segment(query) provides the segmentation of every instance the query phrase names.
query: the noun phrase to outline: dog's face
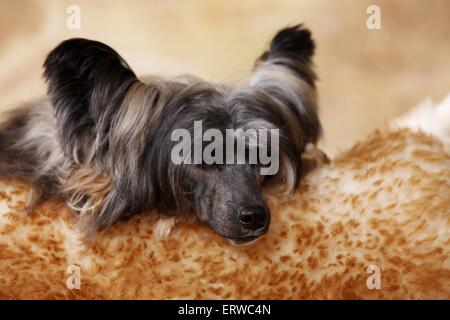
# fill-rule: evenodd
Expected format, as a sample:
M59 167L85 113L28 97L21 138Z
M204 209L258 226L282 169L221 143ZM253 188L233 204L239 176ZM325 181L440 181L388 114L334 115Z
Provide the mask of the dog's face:
M206 223L214 229L217 233L230 242L234 244L240 244L253 241L267 232L270 224L270 212L262 197L261 190L261 186L258 170L250 165L220 165L209 168L191 168L187 170L188 174L188 181L187 190L192 190L193 194L193 201L196 205L196 211L200 220Z
M51 100L54 105L61 147L71 166L68 190L76 195L69 200L71 206L78 209L88 221L91 231L112 224L123 216L157 208L162 212L195 214L228 241L238 244L251 242L267 232L270 224L270 212L261 195L264 182L281 180L289 193L295 189L301 175L301 155L307 142L315 143L320 133L320 125L317 115L314 72L311 67L311 58L314 48L309 31L298 27L281 30L272 41L270 48L257 62L249 84L233 87L213 85L192 77L170 79L152 78L145 82L138 79L126 63L113 49L99 42L81 39L66 40L50 53L44 65ZM202 156L212 139L205 133L209 131L229 137L228 129L251 132L242 149L237 149L226 162L195 160L196 146ZM279 165L274 172L266 169L272 165L260 159L262 147ZM212 156L219 152L228 157L226 139L221 141L216 141ZM188 147L181 153L184 159L193 154L194 161L173 161L174 149ZM90 176L101 176L104 181L101 188L93 188ZM173 139L178 129L192 139L184 141ZM253 150L257 156L250 162L250 152L244 150ZM201 135L195 130L198 123L202 125ZM269 131L262 139L260 130ZM239 138L239 134L231 137L233 141Z
M190 85L181 92L178 99L165 98L164 111L155 126L156 140L149 137L147 155L153 184L155 193L159 195L160 202L159 207L171 210L174 204L178 212L195 213L201 221L206 223L225 239L236 244L246 243L256 239L267 232L270 224L270 213L262 195L263 183L282 175L286 168L277 165L279 158L289 159L284 165L289 167L289 171L294 177L297 173L296 157L288 157L297 153L290 139L292 132L285 125L283 115L278 109L272 110L273 99L261 93L248 88L236 87L219 87L198 81L196 84ZM180 153L189 161L178 162L171 158L178 147L188 148ZM206 159L212 141L216 145L209 154L215 159ZM183 139L174 133L182 129ZM274 169L268 176L263 169ZM260 155L271 161L259 161ZM195 160L196 153L201 155L201 159ZM229 146L234 149L230 157ZM161 177L157 172L168 173ZM214 137L207 133L216 133Z

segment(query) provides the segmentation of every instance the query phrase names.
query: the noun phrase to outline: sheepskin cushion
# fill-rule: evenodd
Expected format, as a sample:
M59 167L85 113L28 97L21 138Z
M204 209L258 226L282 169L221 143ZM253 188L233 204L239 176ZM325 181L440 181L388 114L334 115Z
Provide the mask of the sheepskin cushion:
M23 213L28 186L12 181L4 181L1 186L0 229L0 298L61 298L78 299L93 298L124 299L207 298L254 299L341 298L431 298L450 299L450 157L440 142L424 134L401 129L376 132L333 161L310 174L291 198L281 198L274 189L266 194L273 216L269 233L256 243L246 246L231 246L207 227L196 223L181 222L176 225L167 239L162 239L155 234L155 214L146 214L121 222L87 242L78 230L75 220L61 202L49 201L27 216ZM80 277L79 286L70 285L74 275Z

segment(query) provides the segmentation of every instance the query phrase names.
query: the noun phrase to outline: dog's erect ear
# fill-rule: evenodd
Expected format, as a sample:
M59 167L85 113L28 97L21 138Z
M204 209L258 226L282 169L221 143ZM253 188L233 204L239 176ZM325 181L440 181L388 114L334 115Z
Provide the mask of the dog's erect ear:
M299 59L310 60L314 53L315 49L315 45L313 40L311 36L311 32L307 29L302 27L301 25L297 25L297 26L286 28L278 32L272 40L268 54L277 55L287 55L291 54L294 59Z
M144 123L148 121L147 117L142 116L151 101L150 97L158 96L157 89L139 90L143 85L121 56L110 47L100 42L83 39L71 39L63 42L50 52L44 64L44 75L48 83L48 93L55 110L57 128L61 146L67 158L75 163L67 179L63 191L69 195L68 205L78 213L87 226L90 234L102 227L110 225L128 213L134 213L143 207L144 201L153 201L151 183L143 183L140 178L140 171L136 163L139 157L138 150L142 146L138 137L143 131ZM133 98L140 100L134 103ZM127 156L134 152L133 157ZM142 100L142 95L148 98Z
M56 112L57 126L60 137L66 156L79 163L89 161L94 156L91 147L96 144L96 154L102 153L102 147L107 148L106 136L112 119L120 106L127 92L132 84L138 81L134 73L120 55L110 47L100 42L78 38L64 41L49 53L44 64L44 76L48 83L48 93Z
M266 94L276 102L276 107L281 111L289 129L289 145L284 144L280 145L281 163L279 175L285 182L287 192L289 193L295 190L301 176L302 166L300 156L304 151L305 146L309 143L315 144L320 136L321 128L318 116L316 90L315 82L316 78L312 64L312 58L315 48L310 31L301 25L286 28L278 32L272 40L269 48L256 62L250 83L253 88Z
M318 139L320 134L321 128L317 113L317 100L315 86L316 76L312 67L312 57L314 53L315 47L310 31L301 25L286 28L278 32L272 40L268 51L264 52L261 57L257 60L251 79L251 85L260 90L265 92L278 101L284 109L288 122L291 118L300 123L302 133L302 137L299 137L305 144L310 142L315 143Z

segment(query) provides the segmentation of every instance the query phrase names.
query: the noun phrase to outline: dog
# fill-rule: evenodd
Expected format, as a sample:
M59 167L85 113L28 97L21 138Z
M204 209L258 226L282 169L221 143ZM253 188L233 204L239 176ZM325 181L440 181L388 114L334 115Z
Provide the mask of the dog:
M241 85L225 85L209 83L193 76L184 76L168 79L156 76L141 81L121 56L114 50L101 42L78 38L63 41L48 54L44 63L44 77L48 86L48 97L14 110L4 118L0 131L0 175L9 178L21 178L31 183L36 191L30 201L30 210L48 197L61 197L77 213L88 235L133 215L155 209L165 217L195 217L207 224L224 239L234 244L246 244L258 239L268 231L270 223L270 213L261 193L266 185L281 184L286 194L293 193L307 170L309 160L325 161L326 156L315 147L323 130L318 115L316 79L312 61L315 47L310 31L301 25L281 29L273 38L268 49L257 59L249 81ZM175 129L183 129L193 134L195 121L201 121L203 129L216 129L223 133L227 129L278 129L280 170L274 175L262 176L259 170L262 164L176 164L171 161L171 153L176 143L170 136Z

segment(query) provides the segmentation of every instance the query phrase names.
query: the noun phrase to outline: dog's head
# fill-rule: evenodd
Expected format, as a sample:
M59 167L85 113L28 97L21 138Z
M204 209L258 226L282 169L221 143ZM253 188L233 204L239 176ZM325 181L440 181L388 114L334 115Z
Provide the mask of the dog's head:
M263 199L261 191L265 183L282 180L288 192L292 192L297 186L302 170L301 155L306 144L317 141L321 129L317 114L315 84L315 75L310 64L314 46L308 30L298 26L281 30L271 42L270 49L258 59L249 83L235 87L210 84L193 77L166 79L155 77L140 81L121 56L111 48L99 42L82 39L72 39L63 42L48 55L44 65L50 99L54 105L61 147L70 164L66 185L71 207L80 212L89 222L90 232L113 223L124 216L156 208L164 212L194 213L224 238L234 243L246 243L256 239L267 232L270 222L269 210Z

